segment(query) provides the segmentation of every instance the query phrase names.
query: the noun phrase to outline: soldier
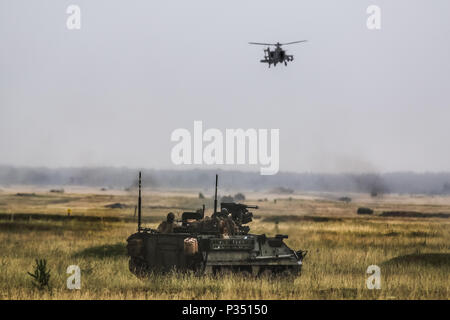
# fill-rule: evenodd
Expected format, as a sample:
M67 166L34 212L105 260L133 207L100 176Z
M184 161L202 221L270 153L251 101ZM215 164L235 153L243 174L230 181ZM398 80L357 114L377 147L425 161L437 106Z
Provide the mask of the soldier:
M218 224L219 231L222 236L222 237L226 238L236 233L237 231L237 227L229 213L229 211L225 208L223 208L220 213L217 214Z
M158 225L157 231L161 233L173 233L175 215L171 212L167 214L167 220L162 222L159 226Z

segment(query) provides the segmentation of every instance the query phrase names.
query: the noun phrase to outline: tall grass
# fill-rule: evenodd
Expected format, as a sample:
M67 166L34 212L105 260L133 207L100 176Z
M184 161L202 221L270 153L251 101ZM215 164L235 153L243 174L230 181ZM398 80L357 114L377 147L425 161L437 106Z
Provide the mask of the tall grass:
M294 280L278 278L249 278L239 275L220 275L213 277L174 273L163 275L154 274L145 280L140 280L129 272L125 246L127 237L135 231L136 225L130 222L28 220L24 221L0 220L0 299L7 299L449 299L450 249L450 223L444 219L405 219L358 217L320 221L304 220L273 222L256 219L251 223L252 233L264 233L272 235L277 232L290 235L286 242L294 249L308 250L301 276ZM36 258L45 259L52 272L49 289L41 290L34 288L27 272L32 270ZM381 290L366 289L367 267L373 264L381 266ZM66 285L67 276L66 270L69 265L78 265L81 269L81 290L67 290ZM173 202L169 196L159 203L184 205L178 196ZM22 212L45 211L42 207L32 209L24 207ZM316 205L315 201L302 200L305 205L312 208ZM89 200L83 199L84 206L95 211L95 206L88 207ZM108 214L115 215L112 209ZM333 204L329 202L331 212ZM266 217L272 213L263 213Z

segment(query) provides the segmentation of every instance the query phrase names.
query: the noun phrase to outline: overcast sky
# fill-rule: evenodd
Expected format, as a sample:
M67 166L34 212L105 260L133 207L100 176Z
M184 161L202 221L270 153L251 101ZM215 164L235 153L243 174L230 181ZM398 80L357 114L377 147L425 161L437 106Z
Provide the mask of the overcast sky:
M179 127L193 130L193 120L202 120L204 128L280 128L280 170L322 172L377 171L450 171L450 2L446 0L406 0L278 1L255 0L99 1L43 1L0 0L0 164L58 167L63 166L120 166L154 168L174 168L169 155L174 143L170 141L171 132ZM286 42L307 39L307 43L285 47L296 57L292 64L269 69L258 61L263 57L263 47L247 45L248 41L267 42ZM68 30L66 9L71 3L81 7L81 30ZM381 30L368 30L366 9L371 3L381 7Z

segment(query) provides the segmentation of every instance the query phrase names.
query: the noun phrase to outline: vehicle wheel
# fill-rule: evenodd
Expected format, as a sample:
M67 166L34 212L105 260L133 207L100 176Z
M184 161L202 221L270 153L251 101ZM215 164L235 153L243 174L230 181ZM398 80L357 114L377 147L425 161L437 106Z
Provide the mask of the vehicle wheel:
M263 278L268 279L272 278L274 273L272 272L274 271L268 268L264 268L266 269L262 269L259 274L259 277Z
M288 279L292 280L299 276L300 273L298 269L296 268L291 267L287 267L287 268L279 273L279 276L284 279Z
M147 274L147 270L145 264L140 260L136 258L131 258L129 261L129 270L139 278L145 278Z
M239 274L243 279L249 279L253 278L252 274L250 272L246 271L240 271Z

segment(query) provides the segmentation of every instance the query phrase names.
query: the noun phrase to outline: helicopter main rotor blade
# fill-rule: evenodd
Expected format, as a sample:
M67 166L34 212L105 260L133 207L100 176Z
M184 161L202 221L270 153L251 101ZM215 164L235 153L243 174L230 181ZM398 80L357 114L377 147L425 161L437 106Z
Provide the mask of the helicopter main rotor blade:
M285 43L280 44L282 45L288 45L297 43L306 42L308 41L306 40L302 40L298 41L291 42Z
M276 44L263 43L249 42L249 44L258 45L262 45L275 46Z

